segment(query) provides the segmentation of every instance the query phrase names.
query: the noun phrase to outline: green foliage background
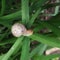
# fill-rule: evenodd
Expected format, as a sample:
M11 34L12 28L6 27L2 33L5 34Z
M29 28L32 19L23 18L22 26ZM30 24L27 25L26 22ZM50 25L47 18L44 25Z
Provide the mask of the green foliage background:
M31 60L29 59L38 60L49 60L56 57L60 57L60 54L55 54L46 56L44 55L44 51L49 47L56 47L60 48L60 27L59 29L60 25L60 16L59 7L60 3L59 0L56 0L56 3L46 4L47 1L50 1L48 0L0 0L0 32L1 30L0 35L0 60L17 60L15 59L20 60ZM27 29L33 29L34 32L33 35L32 35L28 37L22 36L18 38L17 38L13 36L12 36L11 32L11 28L14 23L15 23L17 22L21 23L25 25ZM45 9L52 8L50 7L55 7L55 13L53 14L44 14L44 16L52 16L52 18L51 18L47 21L41 20L40 16L43 10L44 11ZM48 34L41 34L37 32L39 31L44 28L45 28L45 27L51 30L52 31L51 36L48 32ZM31 48L30 44L32 41L36 41L40 42L32 51Z

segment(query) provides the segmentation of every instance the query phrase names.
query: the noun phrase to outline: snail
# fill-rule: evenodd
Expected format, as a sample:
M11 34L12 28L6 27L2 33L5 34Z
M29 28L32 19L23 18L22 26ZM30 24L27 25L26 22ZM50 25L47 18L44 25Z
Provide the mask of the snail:
M18 37L23 36L21 35L25 36L29 36L33 34L33 31L31 30L27 30L25 26L23 24L19 23L16 23L12 26L11 31L13 35L13 36Z

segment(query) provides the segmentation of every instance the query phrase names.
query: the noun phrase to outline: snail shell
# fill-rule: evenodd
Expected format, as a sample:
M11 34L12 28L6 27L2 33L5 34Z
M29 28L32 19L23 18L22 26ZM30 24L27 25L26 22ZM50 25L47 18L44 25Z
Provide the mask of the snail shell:
M19 23L15 23L12 27L11 31L13 35L13 36L18 37L22 36L21 35L25 36L29 36L33 34L33 31L31 30L27 30L24 25Z
M21 37L19 36L23 35L24 32L26 32L26 29L24 25L19 23L15 23L12 27L11 31L13 35L13 36L17 37Z

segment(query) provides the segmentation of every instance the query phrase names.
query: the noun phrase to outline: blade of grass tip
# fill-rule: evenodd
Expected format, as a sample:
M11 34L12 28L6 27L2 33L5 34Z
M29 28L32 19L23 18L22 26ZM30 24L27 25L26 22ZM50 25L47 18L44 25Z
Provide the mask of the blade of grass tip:
M31 60L29 59L29 55L30 43L30 39L25 37L24 41L23 42L22 51L21 55L20 60Z
M0 15L1 17L4 13L5 9L5 1L7 0L1 0L2 2L1 3L2 5Z
M8 60L13 53L17 48L19 46L23 39L23 35L22 37L19 37L16 41L11 48L10 50L9 48L9 50L6 54L1 60Z
M29 21L29 0L21 0L22 10L22 23L26 25Z
M32 36L28 37L34 40L38 41L44 44L54 47L59 47L60 49L60 40L56 38L52 37L48 37L44 35L38 34L34 33L36 34L30 35Z
M47 46L48 45L43 44L39 44L36 48L32 50L30 54L30 58L32 58L34 55L39 54L37 55L42 55L44 52Z

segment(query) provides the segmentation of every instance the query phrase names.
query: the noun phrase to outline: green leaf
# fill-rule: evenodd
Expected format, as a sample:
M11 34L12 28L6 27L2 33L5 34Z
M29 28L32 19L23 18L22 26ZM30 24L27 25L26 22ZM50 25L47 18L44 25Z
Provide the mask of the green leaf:
M34 34L29 37L30 38L34 40L38 41L44 44L47 44L49 46L56 47L60 47L60 40L58 38L50 37L39 34Z
M26 25L29 21L29 0L21 0L22 10L22 23Z
M25 37L23 43L22 49L21 56L20 60L29 60L29 55L30 43L30 39Z

